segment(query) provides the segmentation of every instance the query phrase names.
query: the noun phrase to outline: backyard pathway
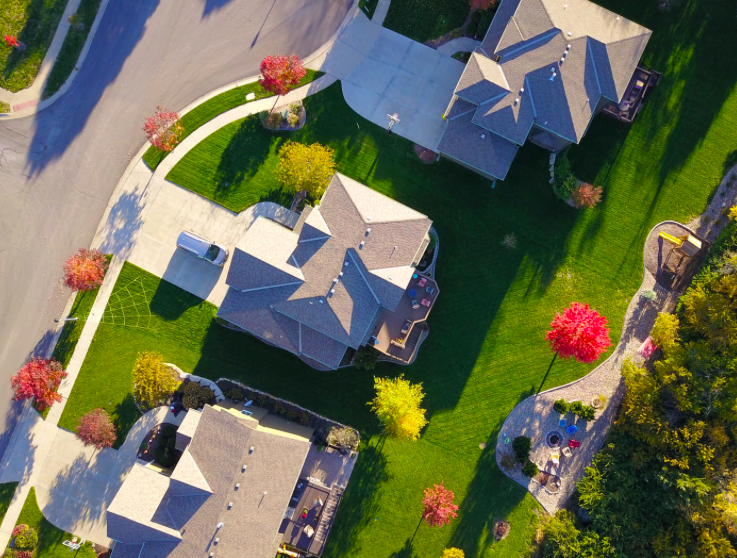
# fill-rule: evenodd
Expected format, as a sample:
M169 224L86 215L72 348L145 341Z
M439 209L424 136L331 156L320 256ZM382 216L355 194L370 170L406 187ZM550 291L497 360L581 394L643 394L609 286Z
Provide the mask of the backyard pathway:
M650 232L644 246L644 275L642 284L628 306L619 343L610 357L586 376L569 384L551 389L528 398L515 407L504 422L496 446L496 458L499 465L503 454L512 451L508 442L521 435L530 436L532 443L530 458L542 472L552 453L561 453L546 446L546 436L555 430L562 435L564 447L570 438L557 424L561 416L553 410L555 400L578 401L588 405L598 396L606 397L605 406L597 412L597 420L589 422L579 420L576 424L579 431L572 437L581 442L580 448L574 449L571 458L560 457L561 486L557 493L551 493L537 481L524 476L518 468L510 473L502 469L508 476L526 488L550 514L554 513L564 506L596 454L603 445L624 393L621 366L626 358L641 364L644 360L637 350L648 337L659 312L669 312L674 309L679 297L688 285L687 281L676 282L676 289L668 290L656 282L670 249L658 236L661 231L677 236L690 232L709 242L713 242L728 221L726 211L737 203L737 165L723 179L705 212L686 226L672 221L667 221L655 226ZM658 298L650 303L640 296L645 290L654 290ZM684 263L685 273L692 273L700 267L700 262ZM570 422L573 417L569 414L565 418Z

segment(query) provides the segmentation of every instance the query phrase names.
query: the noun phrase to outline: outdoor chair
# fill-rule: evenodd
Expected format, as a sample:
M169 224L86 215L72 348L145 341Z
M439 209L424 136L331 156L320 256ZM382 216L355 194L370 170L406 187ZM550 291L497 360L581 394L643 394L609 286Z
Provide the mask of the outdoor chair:
M423 298L422 302L420 303L424 306L429 308L431 306L431 302L429 299Z
M563 456L569 458L572 456L572 452L570 448L568 447L564 447L563 449L562 447L562 452Z
M435 287L429 285L425 288L425 292L428 294L433 294L435 291Z
M425 286L427 282L427 278L423 277L418 281L418 285L419 287L423 287Z
M574 449L579 448L581 443L573 439L570 440L569 441L569 448Z
M244 409L240 412L246 416L252 416L253 414L252 412Z
M416 295L417 294L415 290L413 289L412 289L407 292L409 293L407 293L410 298L414 298Z
M420 308L420 304L416 301L418 300L412 300L412 308L414 309L418 309Z
M570 435L572 435L577 432L578 429L576 425L575 424L571 424L566 428L566 432Z
M567 420L565 419L560 419L558 426L561 428L565 428L567 425Z

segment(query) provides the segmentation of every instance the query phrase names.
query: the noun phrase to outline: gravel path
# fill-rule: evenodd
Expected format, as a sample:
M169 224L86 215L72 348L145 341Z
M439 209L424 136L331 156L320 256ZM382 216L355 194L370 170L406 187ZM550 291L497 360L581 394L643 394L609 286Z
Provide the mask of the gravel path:
M550 491L539 482L523 475L519 467L505 474L526 488L549 513L553 514L564 506L574 491L578 481L604 443L624 393L624 385L621 375L621 365L627 357L637 363L644 362L637 350L648 337L658 312L671 312L707 253L705 249L699 261L685 262L680 269L682 277L670 291L655 281L671 247L657 236L663 231L675 236L681 236L688 232L706 241L705 246L714 241L727 222L726 213L730 207L737 205L737 166L724 177L706 211L686 226L672 221L660 223L650 231L644 246L644 276L640 288L631 301L626 312L621 339L612 355L586 376L569 384L548 390L528 398L515 407L503 424L496 448L496 458L499 465L503 454L512 452L511 442L516 436L525 435L532 439L530 458L543 472L551 454L561 452L546 445L546 436L555 430L562 435L562 447L567 445L570 438L558 424L561 416L553 410L554 401L561 398L569 402L578 400L589 406L598 395L606 398L604 406L598 410L596 420L590 422L579 420L575 422L579 430L573 437L581 443L580 448L574 449L571 457L560 456L560 487ZM652 303L641 298L641 292L653 289L658 297ZM675 265L677 261L675 253L668 264ZM565 417L570 424L574 417L570 414Z

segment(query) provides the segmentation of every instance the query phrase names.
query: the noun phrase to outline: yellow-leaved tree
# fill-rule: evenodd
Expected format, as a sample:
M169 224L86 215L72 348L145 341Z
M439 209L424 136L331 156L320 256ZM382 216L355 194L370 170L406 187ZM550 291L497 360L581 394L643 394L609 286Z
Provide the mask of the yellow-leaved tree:
M165 402L177 387L179 379L176 373L164 364L163 356L159 353L148 351L142 351L137 358L133 370L133 386L135 396L138 402L150 408L154 407Z
M443 550L442 558L465 558L464 551L460 549L455 547L450 547L452 548L447 548Z
M333 158L333 150L318 143L309 145L288 141L279 149L279 160L274 173L276 179L287 188L295 192L305 189L309 195L316 199L320 198L335 172L335 164Z
M402 376L395 378L375 378L374 382L376 393L376 397L368 403L377 416L387 432L401 439L418 440L421 430L427 423L425 416L425 409L419 408L424 395L421 384L412 384Z

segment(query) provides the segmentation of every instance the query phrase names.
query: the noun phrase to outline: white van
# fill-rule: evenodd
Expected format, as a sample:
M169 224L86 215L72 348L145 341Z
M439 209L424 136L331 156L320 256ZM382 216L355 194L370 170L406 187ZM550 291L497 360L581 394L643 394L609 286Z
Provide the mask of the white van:
M186 231L182 231L177 240L177 246L182 249L195 255L200 258L205 260L217 266L223 266L228 257L228 253L226 249L220 246L198 236L193 233Z

